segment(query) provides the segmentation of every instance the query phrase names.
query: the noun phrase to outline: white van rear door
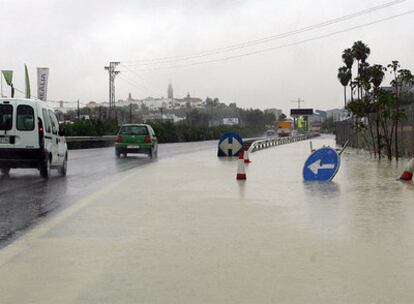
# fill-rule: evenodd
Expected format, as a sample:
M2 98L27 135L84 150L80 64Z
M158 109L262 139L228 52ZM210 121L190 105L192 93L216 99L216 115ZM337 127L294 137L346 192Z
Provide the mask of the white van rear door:
M32 104L28 104L16 102L14 109L15 112L14 117L15 117L14 121L15 141L14 146L15 148L30 149L34 149L39 147L39 142L37 126L37 114L36 107Z
M0 104L0 148L10 148L14 147L15 132L14 125L15 116L14 101L1 101Z

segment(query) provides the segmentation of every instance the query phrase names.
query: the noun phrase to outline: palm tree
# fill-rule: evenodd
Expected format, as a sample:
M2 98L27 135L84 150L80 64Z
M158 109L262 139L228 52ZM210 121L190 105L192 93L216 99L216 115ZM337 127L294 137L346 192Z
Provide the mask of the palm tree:
M360 83L361 89L361 98L363 97L362 94L362 89L365 90L365 93L368 93L371 88L371 79L372 77L371 72L372 70L368 62L361 62L359 65L359 76L358 78Z
M355 60L353 52L351 48L348 48L344 50L342 55L342 59L349 71L351 79L352 80L352 69L354 61ZM351 102L353 99L353 88L352 81L350 87L351 93Z
M354 57L357 61L358 65L358 77L360 77L360 63L365 63L370 54L370 48L365 44L361 41L357 41L353 44L352 48L352 52ZM362 90L360 93L361 88L359 84L358 89L358 98L362 97Z
M377 147L378 151L377 152L379 158L381 158L381 145L380 126L379 128L380 120L380 108L378 100L378 94L379 88L384 78L386 69L381 65L377 64L373 65L374 66L369 67L370 81L374 87L374 94L373 92L374 103L376 106L376 127ZM387 144L389 144L388 137L386 137Z
M344 87L344 107L345 109L347 104L346 102L347 98L346 97L346 88L350 82L352 78L352 76L351 72L349 68L345 66L338 68L338 73L337 75L338 79L340 82Z
M370 70L371 77L371 81L374 87L374 88L378 89L380 86L384 78L385 74L386 68L379 64L374 64L376 65L371 66Z
M370 48L365 44L361 41L356 41L353 46L352 49L352 51L356 60L360 62L365 62L368 57L369 57L370 53Z
M351 48L348 48L344 50L342 56L343 61L348 69L352 69L353 64L355 59L354 56L353 52Z
M388 65L389 70L390 68L390 74L391 72L394 76L394 80L390 83L394 86L395 102L395 108L394 127L394 131L395 151L395 155L397 161L399 157L398 136L398 128L400 112L399 92L398 87L398 81L397 72L400 67L399 62L400 61L394 60L392 63Z

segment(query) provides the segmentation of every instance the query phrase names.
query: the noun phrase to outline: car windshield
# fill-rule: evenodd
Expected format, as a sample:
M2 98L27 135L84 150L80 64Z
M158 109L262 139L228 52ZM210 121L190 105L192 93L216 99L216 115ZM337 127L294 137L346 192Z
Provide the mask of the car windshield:
M10 105L0 105L0 130L10 130L12 127L12 121L13 107Z
M119 132L120 135L148 135L148 132L147 127L143 126L122 126Z

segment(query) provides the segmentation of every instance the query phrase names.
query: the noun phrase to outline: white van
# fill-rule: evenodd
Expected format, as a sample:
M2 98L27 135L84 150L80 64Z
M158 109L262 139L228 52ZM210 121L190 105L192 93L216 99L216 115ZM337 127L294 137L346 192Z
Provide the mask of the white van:
M66 176L68 154L66 140L64 136L64 130L59 128L59 124L52 108L42 101L29 99L3 99L0 99L0 167L2 174L9 174L10 169L15 168L36 168L40 171L40 175L45 178L49 177L51 168L57 168L60 175Z

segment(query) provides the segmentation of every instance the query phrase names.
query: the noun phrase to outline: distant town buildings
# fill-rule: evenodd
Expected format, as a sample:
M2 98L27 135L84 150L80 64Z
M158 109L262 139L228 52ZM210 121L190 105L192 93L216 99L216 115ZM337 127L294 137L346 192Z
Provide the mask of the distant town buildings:
M169 83L167 90L167 98L163 97L157 98L151 97L147 97L143 99L134 99L131 93L129 93L128 98L124 100L121 99L117 101L116 106L128 106L131 104L135 104L144 111L158 111L162 109L167 110L192 109L192 108L199 109L207 107L205 103L201 98L191 97L189 93L183 98L174 98L174 91L171 83Z
M327 119L331 119L335 122L344 120L348 118L349 118L349 112L345 109L334 109L326 111L326 117Z

